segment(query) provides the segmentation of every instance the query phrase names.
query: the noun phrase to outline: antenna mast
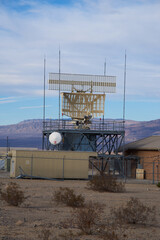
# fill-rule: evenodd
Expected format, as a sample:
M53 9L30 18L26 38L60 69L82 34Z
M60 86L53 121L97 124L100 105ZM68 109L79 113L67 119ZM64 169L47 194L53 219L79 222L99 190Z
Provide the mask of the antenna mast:
M61 58L60 47L59 50L59 128L60 126L60 79L61 67L60 69L61 65Z
M106 76L106 59L105 57L104 68L104 76Z
M43 103L43 125L44 127L45 119L45 82L46 68L46 60L44 55L44 90Z
M45 82L46 68L46 60L44 55L44 79L43 94L43 133L45 129ZM42 141L42 149L44 149L44 136L43 134Z
M124 91L123 106L123 125L125 131L125 102L126 88L126 49L125 52L125 57L124 72ZM126 164L124 155L125 149L125 135L124 133L123 144L123 174L125 181L126 179Z
M124 93L123 106L123 120L125 123L125 99L126 95L125 97L126 93L126 50L125 52L125 59L124 72Z

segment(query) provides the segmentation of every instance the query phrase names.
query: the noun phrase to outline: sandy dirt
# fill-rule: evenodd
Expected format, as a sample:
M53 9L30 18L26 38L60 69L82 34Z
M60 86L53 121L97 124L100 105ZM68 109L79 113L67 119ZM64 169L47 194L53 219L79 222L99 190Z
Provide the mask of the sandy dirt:
M49 240L67 239L73 239L77 240L84 239L88 240L93 239L97 240L101 238L97 235L79 235L80 231L77 227L72 225L70 221L74 210L70 207L61 204L57 205L52 199L54 191L59 189L59 187L68 187L74 189L77 194L82 194L85 198L86 201L98 202L104 204L104 212L102 215L103 223L109 215L112 217L110 213L112 207L118 207L124 204L132 197L136 197L148 206L156 206L156 214L157 222L151 225L126 225L125 229L126 239L133 240L160 240L160 191L155 185L149 184L140 184L126 183L126 193L117 193L99 192L93 191L87 188L87 181L73 180L58 181L40 180L18 179L10 179L5 173L0 173L0 182L6 184L12 181L18 183L21 188L24 192L25 196L29 196L26 200L20 207L8 206L6 202L0 201L0 240L31 240L42 239L46 240L48 238L41 238L43 229L48 229L51 233ZM74 237L69 236L69 231L70 231L77 236ZM59 236L62 235L66 237Z

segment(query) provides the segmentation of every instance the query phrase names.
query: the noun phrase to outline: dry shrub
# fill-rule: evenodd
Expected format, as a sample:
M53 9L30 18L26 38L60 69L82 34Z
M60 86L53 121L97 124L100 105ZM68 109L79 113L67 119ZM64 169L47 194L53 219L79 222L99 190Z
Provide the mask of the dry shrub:
M156 186L160 188L160 182L158 182Z
M97 175L92 178L88 183L88 186L93 190L98 191L115 192L124 192L125 190L125 185L122 181L118 181L113 175L107 175L103 174L105 175Z
M39 239L45 240L49 240L51 235L51 233L49 229L43 228L45 229L41 229L43 230L38 234Z
M110 231L105 231L101 237L103 240L125 240L128 236L125 234L122 235L121 233L117 232L117 230L112 230Z
M126 228L120 224L116 223L118 222L112 221L112 216L113 215L109 216L107 221L105 223L103 227L102 229L101 227L100 235L103 240L124 240L128 237L126 233Z
M76 236L77 238L77 233L76 235L70 230L68 231L63 233L59 235L60 238L58 239L65 240L74 240L75 238Z
M110 231L106 231L102 234L104 235L101 235L101 238L104 240L119 240L120 239L117 234L116 234L114 230Z
M100 237L100 239L107 240L125 240L127 236L125 231L127 230L122 226L116 222L112 219L112 215L107 216L107 218L103 216L103 211L105 206L103 203L103 205L99 203L90 201L85 204L84 207L78 208L75 209L71 211L72 216L71 214L70 218L61 223L60 227L65 229L74 228L74 229L78 228L81 232L75 234L71 231L63 233L59 235L60 239L68 240L69 239L71 240L81 235L94 235Z
M67 206L76 207L83 207L84 205L85 200L83 196L81 194L77 195L75 194L74 190L67 187L63 188L64 187L60 187L59 190L55 191L54 194L53 199L58 203L63 203L67 205Z
M18 184L13 182L10 182L6 187L4 190L0 189L1 200L5 201L6 202L10 205L14 206L18 206L22 204L25 201L26 197L24 196L24 192L20 190L20 188Z
M94 203L91 201L87 203L86 204L84 208L76 209L75 213L74 214L74 221L77 226L82 232L82 233L87 234L91 234L98 228L98 224L100 220L101 215L103 211L103 207L102 205L98 203Z
M85 207L83 208L77 209L74 213L74 222L78 228L82 231L82 234L95 235L99 236L101 239L106 240L124 240L127 236L125 233L125 229L123 228L118 224L114 222L112 222L112 216L109 216L108 219L103 219L102 215L104 207L104 205L90 201L91 202L86 203Z
M149 207L145 205L136 198L133 198L133 197L127 202L126 206L122 207L120 207L117 209L112 209L112 212L111 212L114 217L116 221L122 224L126 223L133 224L142 224L153 223L155 220L155 207Z

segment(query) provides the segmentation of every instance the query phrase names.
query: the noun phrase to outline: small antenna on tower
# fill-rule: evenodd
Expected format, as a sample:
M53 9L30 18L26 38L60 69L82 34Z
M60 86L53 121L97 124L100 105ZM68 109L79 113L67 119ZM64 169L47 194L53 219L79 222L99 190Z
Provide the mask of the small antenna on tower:
M125 97L126 93L126 57L127 59L126 54L126 49L125 52L125 58L124 71L124 93L123 106L123 120L125 123L125 99L126 95Z
M45 78L46 74L46 59L44 54L44 90L43 103L43 124L45 120L45 80L46 76Z
M104 68L104 76L106 76L106 59L105 57Z
M46 59L44 54L44 79L43 94L43 132L45 128L45 82L46 68ZM44 136L43 134L42 143L42 149L44 149Z
M126 49L125 51L125 55L124 70L124 91L123 106L123 125L125 131L125 102L126 88L126 57L127 59L126 54ZM124 156L125 148L125 135L124 133L123 142L123 173L125 181L126 181L126 164Z
M60 126L60 81L61 67L61 58L60 45L59 48L59 128Z

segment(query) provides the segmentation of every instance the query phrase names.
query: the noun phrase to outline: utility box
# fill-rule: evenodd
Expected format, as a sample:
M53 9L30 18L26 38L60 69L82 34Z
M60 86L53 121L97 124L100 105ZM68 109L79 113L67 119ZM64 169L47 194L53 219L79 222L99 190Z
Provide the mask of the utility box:
M144 179L144 169L136 169L136 179L140 179L140 180Z
M89 157L93 156L97 156L97 152L92 152L58 151L37 151L17 150L13 150L12 153L11 163L10 170L10 177L13 178L20 176L32 178L55 178L64 179L62 178L69 179L88 179Z

